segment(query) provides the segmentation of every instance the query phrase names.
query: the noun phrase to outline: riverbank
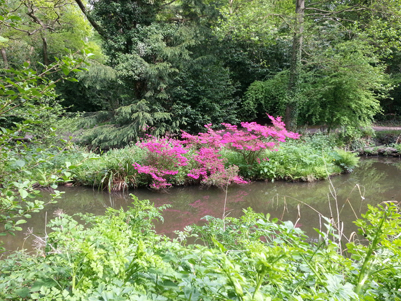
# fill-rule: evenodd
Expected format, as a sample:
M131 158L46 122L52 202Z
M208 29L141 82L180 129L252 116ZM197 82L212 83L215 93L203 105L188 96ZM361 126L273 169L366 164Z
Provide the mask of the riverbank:
M345 144L346 148L359 155L360 156L380 156L401 157L401 127L397 126L385 126L373 125L372 128L363 132L362 136L352 139L348 138L344 139L339 139L339 143ZM304 133L311 135L319 134L322 129L317 127L303 129ZM340 135L338 133L330 135Z
M375 131L373 136L365 138L365 143L359 147L354 148L356 149L353 151L361 156L380 156L401 157L401 127L390 127L376 126L372 128Z
M332 175L351 172L358 162L356 155L336 147L338 141L334 135L315 134L302 136L298 139L287 138L283 141L275 141L269 138L255 136L251 141L244 141L250 137L237 137L239 141L244 140L243 144L226 143L222 145L192 144L169 138L161 139L151 138L121 149L113 149L103 153L95 153L70 143L62 148L58 147L39 148L35 145L26 145L23 151L10 152L11 160L5 161L3 168L4 184L8 176L12 177L21 172L30 182L27 187L41 188L52 187L59 185L78 185L94 187L101 190L118 191L142 187L151 187L155 189L163 189L173 186L189 186L193 185L224 186L233 182L242 183L253 181L275 181L279 180L311 182L327 178ZM162 187L155 186L162 183Z
M380 145L378 146L371 146L356 150L355 152L359 154L361 156L379 156L396 157L400 158L401 156L401 145L395 145L395 147L393 147L385 145Z

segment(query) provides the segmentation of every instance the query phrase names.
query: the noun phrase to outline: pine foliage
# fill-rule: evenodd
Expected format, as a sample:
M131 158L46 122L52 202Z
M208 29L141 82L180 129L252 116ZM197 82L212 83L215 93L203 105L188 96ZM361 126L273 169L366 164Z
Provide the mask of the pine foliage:
M76 75L78 82L66 82L62 83L57 86L57 91L63 99L63 105L69 108L70 111L84 111L89 112L103 110L112 110L119 107L122 100L122 96L125 93L124 88L118 81L117 75L117 71L113 68L91 59L90 65L86 67L87 70Z
M102 111L82 119L78 128L90 127L84 130L79 142L94 148L108 149L111 148L119 148L136 141L147 134L151 134L157 136L163 135L168 131L170 132L177 131L179 124L171 123L171 114L155 106L150 105L146 100L142 100L134 104L120 107L112 113L104 111Z
M87 68L86 67L87 71L78 74L77 79L81 82L88 88L94 88L98 90L105 88L105 83L110 82L116 81L117 77L117 72L111 67L92 60Z

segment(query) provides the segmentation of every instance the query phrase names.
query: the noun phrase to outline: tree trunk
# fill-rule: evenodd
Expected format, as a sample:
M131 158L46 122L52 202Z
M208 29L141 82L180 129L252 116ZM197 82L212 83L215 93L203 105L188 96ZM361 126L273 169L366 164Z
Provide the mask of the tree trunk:
M101 26L100 27L97 23L87 11L84 4L81 0L75 0L75 1L84 15L85 15L87 19L91 24L93 27L104 39L106 42L108 39L108 37L106 33Z
M8 61L7 57L6 50L5 48L1 48L1 52L4 64L4 68L7 69L9 68Z
M303 39L303 24L304 20L305 0L297 0L296 5L296 17L295 30L293 39L292 52L290 67L289 81L288 88L288 102L286 107L285 118L285 123L289 129L294 130L297 125L297 112L298 108L297 97L297 93L299 86L299 77L301 66L301 55Z
M48 46L46 37L43 37L42 35L43 47L43 62L45 66L49 65L48 50Z

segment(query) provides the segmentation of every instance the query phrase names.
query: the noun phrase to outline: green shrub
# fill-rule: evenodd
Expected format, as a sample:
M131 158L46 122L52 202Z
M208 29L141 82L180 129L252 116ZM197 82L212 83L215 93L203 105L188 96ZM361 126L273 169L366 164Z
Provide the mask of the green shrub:
M377 208L370 207L364 218L356 222L367 240L363 245L356 240L347 245L348 256L342 255L340 246L331 240L338 233L328 224L328 233L319 232L321 240L315 243L309 241L305 234L291 222L281 222L247 208L242 217L221 219L206 217L209 223L205 225L189 227L179 233L178 239L169 239L155 233L153 221L161 218L161 212L167 206L156 208L147 201L140 201L134 198L133 206L124 211L109 208L104 216L79 215L86 225L82 225L71 216L61 214L48 225L53 230L46 238L35 237L41 245L36 255L18 252L0 261L0 299L5 300L123 300L230 300L247 301L270 300L399 300L401 284L398 276L400 264L399 235L401 228L399 209L395 204ZM198 237L201 244L185 245L187 237Z
M296 144L287 144L278 151L266 155L269 157L268 165L277 164L277 169L276 167L279 178L294 180L313 181L319 179L324 179L332 174L341 173L342 170L333 165L331 157L328 152L313 147L307 143L302 143Z
M74 178L77 184L96 187L110 191L119 191L131 188L146 187L151 181L151 177L146 174L141 174L134 168L133 163L143 164L143 162L146 151L136 145L132 145L121 149L113 149L100 155L94 155L93 160L86 162L77 168L74 173ZM179 172L168 180L174 185L183 185L187 184L188 179L187 175L192 168L191 163L186 166L181 166L178 168ZM191 156L192 152L188 152L188 156Z
M338 174L344 172L349 172L356 166L358 159L354 154L339 149L333 150L337 142L334 135L325 135L317 134L313 136L307 136L298 140L285 142L281 144L277 151L266 151L259 156L258 161L251 166L246 164L242 158L235 153L225 150L222 154L227 160L229 164L237 165L240 170L240 175L245 178L252 179L268 180L281 179L297 181L306 181L310 182L315 180L324 179L333 174Z
M349 152L342 149L336 148L331 154L331 155L334 159L333 160L335 165L341 167L344 171L348 172L352 172L354 168L358 165L359 158L356 153Z
M261 153L255 162L249 165L239 153L228 149L223 149L220 153L226 161L226 169L233 165L238 166L240 176L252 180L270 180L281 179L297 181L312 181L326 178L330 175L345 172L349 172L356 166L358 159L351 153L337 149L333 151L336 141L334 136L316 135L303 137L300 141L289 141L281 144L277 151L267 150ZM139 174L132 165L134 163L143 164L145 151L136 145L132 145L121 149L114 149L100 155L90 154L94 158L85 162L74 170L74 179L78 184L99 187L100 189L117 190L147 186L152 180L148 174ZM195 182L187 176L193 166L191 159L188 165L178 167L178 173L169 177L169 182L174 185L186 185ZM184 155L190 159L193 155L193 150Z

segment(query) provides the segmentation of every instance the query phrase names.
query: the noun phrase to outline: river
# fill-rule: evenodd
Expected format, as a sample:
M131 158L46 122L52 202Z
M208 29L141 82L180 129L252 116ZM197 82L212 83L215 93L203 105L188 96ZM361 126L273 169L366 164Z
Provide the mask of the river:
M163 214L164 222L156 222L156 231L174 237L173 231L182 230L185 226L195 223L202 223L202 217L209 215L220 217L224 216L237 217L241 216L243 209L250 207L256 212L269 213L272 218L276 217L283 221L291 220L307 233L312 240L319 236L314 229L323 227L320 215L344 222L345 234L347 235L356 230L352 222L361 216L367 209L368 204L375 205L385 201L401 201L401 160L392 158L370 158L361 160L360 164L352 173L332 177L330 180L310 183L272 182L254 182L250 184L228 186L227 192L221 189L212 187L191 187L173 188L165 192L156 192L145 189L132 190L128 193L111 193L103 192L87 187L60 188L64 193L57 203L46 206L45 210L32 216L24 226L24 230L14 236L3 237L4 245L9 250L24 249L31 249L31 238L25 239L24 234L29 227L39 235L44 235L46 222L54 217L54 211L61 209L68 214L80 212L84 213L103 214L107 207L120 208L125 208L131 204L130 192L140 199L148 199L157 206L164 204L172 204ZM227 199L225 211L223 205ZM46 193L42 197L47 198Z

